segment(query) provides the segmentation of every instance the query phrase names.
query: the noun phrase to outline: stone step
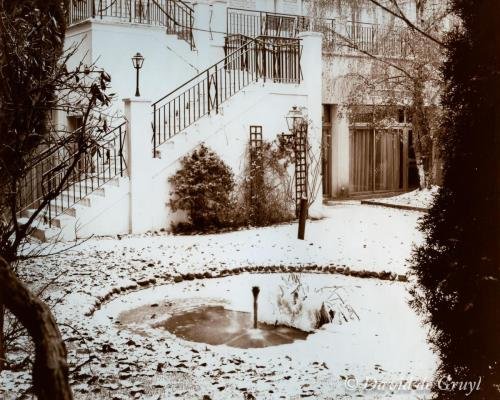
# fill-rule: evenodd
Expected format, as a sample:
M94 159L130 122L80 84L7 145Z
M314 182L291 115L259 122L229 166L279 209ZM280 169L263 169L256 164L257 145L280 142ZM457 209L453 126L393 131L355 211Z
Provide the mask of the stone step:
M50 209L51 209L52 217L53 218L55 218L56 214L58 216L62 214L65 214L74 217L78 216L77 215L77 207L74 205L70 206L72 207L66 208L65 207L58 204L51 204Z
M47 215L44 213L40 213L35 219L33 223L35 226L42 225L47 225L48 227L48 213ZM24 221L21 223L26 223L30 217L34 214L36 210L34 209L30 209L22 211L21 216L23 218L19 218L18 221ZM61 220L58 218L53 218L51 224L53 226L60 228L61 226Z
M57 238L61 236L62 231L60 225L60 221L53 220L51 226L39 221L44 217L38 216L32 226L28 233L30 236L43 242L46 242L50 240L57 240ZM18 223L23 224L28 222L29 218L23 217L18 219ZM35 210L30 210L33 212Z
M41 227L34 227L30 235L31 236L43 242L54 241L54 242L62 239L62 229L57 227L51 226L53 227L46 226Z
M91 207L91 200L90 195L80 198L79 194L78 192L74 194L70 191L71 192L62 193L52 202L53 204L64 207L70 207L74 205L74 204L78 204L87 207Z
M118 187L129 178L117 176L104 183L100 180L101 187L97 188L97 181L94 177L94 187L90 178L86 180L73 185L59 195L50 205L50 211L52 219L49 226L48 220L49 214L48 209L41 213L36 217L32 224L31 236L41 241L49 241L56 240L64 234L65 240L73 240L77 235L73 232L79 212L87 212L84 210L92 207L92 202L97 200L98 197L105 198L107 190L114 191L113 187ZM36 209L28 209L21 212L19 223L27 223L30 217L35 213ZM87 195L85 195L85 188L87 188ZM80 188L82 197L80 199Z
M70 207L74 203L88 207L91 207L92 200L92 196L96 196L105 197L106 190L104 186L108 185L116 187L120 186L120 179L116 176L105 183L104 184L102 179L99 180L100 187L97 187L98 182L95 178L93 184L90 178L81 182L71 186L60 194L55 202L59 205L61 204L64 206L69 203Z
M84 197L88 196L93 195L104 197L105 195L105 189L102 187L96 188L95 185L93 189L90 184L88 185L80 185L76 184L63 191L61 194L73 196L73 192L76 197Z

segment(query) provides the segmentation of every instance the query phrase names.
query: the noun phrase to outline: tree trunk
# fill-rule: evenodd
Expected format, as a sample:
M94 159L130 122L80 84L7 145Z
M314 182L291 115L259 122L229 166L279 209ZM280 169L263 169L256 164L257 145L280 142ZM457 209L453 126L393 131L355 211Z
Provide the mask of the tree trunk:
M427 175L425 169L421 154L420 153L416 154L416 162L419 179L419 187L421 190L426 188L427 187L426 176Z
M440 149L440 145L439 138L434 134L432 142L432 168L431 183L440 186L442 185L442 161Z
M432 184L431 180L432 162L432 142L429 124L426 113L424 98L424 82L423 78L416 77L413 83L412 126L413 135L413 144L419 177L419 183L420 189L429 188Z
M67 353L65 345L55 320L47 305L36 296L19 280L6 261L0 256L0 303L3 303L22 324L27 330L35 345L35 360L33 368L33 384L35 393L39 400L69 400L73 398L68 379Z
M6 360L6 355L5 340L4 333L5 313L5 309L4 305L0 303L0 372L4 369Z

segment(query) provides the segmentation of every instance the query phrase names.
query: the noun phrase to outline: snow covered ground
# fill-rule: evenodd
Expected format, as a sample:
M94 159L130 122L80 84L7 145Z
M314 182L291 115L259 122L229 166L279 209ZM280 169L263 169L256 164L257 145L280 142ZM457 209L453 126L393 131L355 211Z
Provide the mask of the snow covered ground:
M205 394L214 399L239 398L253 394L259 399L290 398L353 398L361 394L371 398L396 398L408 396L409 392L388 390L360 392L363 379L379 379L387 384L402 380L422 380L432 376L436 362L425 341L425 330L406 304L406 283L321 274L312 276L328 285L341 285L347 288L353 306L361 318L342 326L329 325L300 342L273 348L245 350L187 342L163 333L138 334L117 324L115 307L124 302L130 307L155 302L155 296L163 298L187 291L192 297L206 285L218 285L222 288L239 287L234 283L250 275L211 279L202 279L173 284L172 280L182 274L205 274L215 277L220 271L249 266L265 266L334 265L347 268L406 273L412 246L421 242L422 236L415 228L421 213L343 203L328 209L328 218L306 224L306 241L296 240L297 224L240 231L216 235L174 236L163 233L119 238L99 238L89 240L60 254L29 260L21 267L21 273L32 286L39 287L52 278L58 277L50 291L50 300L61 299L53 308L58 321L73 328L60 327L68 341L69 358L72 368L81 365L72 376L76 399L111 399L202 398ZM14 398L29 386L28 372L3 372L0 381L0 397ZM270 282L278 277L267 275L251 275L252 279L264 279ZM92 314L95 302L107 302L101 309ZM59 252L65 245L59 244L49 250Z
M439 189L439 186L433 186L429 189L425 189L421 190L419 189L396 196L386 198L382 198L376 199L377 202L395 205L399 205L422 208L427 210L431 205L433 200Z
M195 393L202 393L214 398L241 398L241 392L247 391L259 398L298 398L304 396L331 398L355 396L363 393L362 382L366 379L375 379L386 382L398 382L404 379L421 380L430 379L435 361L433 354L428 350L425 341L425 333L415 315L408 309L404 284L398 283L387 284L371 279L363 279L332 275L307 274L303 276L304 284L313 290L325 286L342 288L343 300L354 308L360 318L341 324L329 324L311 335L304 341L297 341L292 344L256 349L238 349L226 346L210 346L182 340L160 329L150 328L159 319L156 306L159 302L188 302L194 299L217 299L229 309L250 312L252 308L251 286L257 285L261 288L260 311L263 320L272 321L272 299L265 298L280 282L281 274L243 274L239 276L161 286L127 295L111 302L96 314L93 323L97 323L113 337L120 332L130 339L131 327L115 324L121 312L146 304L154 304L144 316L142 324L134 324L132 328L145 330L146 338L133 336L133 340L141 340L150 344L154 349L172 351L187 360L186 367L195 372L188 377L192 385L185 395L189 398L195 398ZM156 392L164 398L176 396L162 388ZM173 360L162 354L160 360L167 364ZM359 381L359 387L350 389L347 385L354 384L354 378ZM225 360L241 360L237 365L230 363L225 367ZM378 395L387 395L391 392L379 391ZM214 374L210 380L203 378ZM351 376L352 382L345 382Z

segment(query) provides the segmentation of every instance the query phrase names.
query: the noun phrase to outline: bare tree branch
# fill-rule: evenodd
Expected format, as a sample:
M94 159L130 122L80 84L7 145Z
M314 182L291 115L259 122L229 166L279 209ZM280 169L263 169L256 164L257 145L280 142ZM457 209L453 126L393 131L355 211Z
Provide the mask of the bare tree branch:
M419 33L435 43L441 47L445 48L445 44L441 41L418 27L406 16L399 6L395 0L391 0L391 3L396 5L398 11L395 11L381 3L380 1L376 0L369 0L370 2L379 7L383 10L396 17L402 20L409 27L413 30Z

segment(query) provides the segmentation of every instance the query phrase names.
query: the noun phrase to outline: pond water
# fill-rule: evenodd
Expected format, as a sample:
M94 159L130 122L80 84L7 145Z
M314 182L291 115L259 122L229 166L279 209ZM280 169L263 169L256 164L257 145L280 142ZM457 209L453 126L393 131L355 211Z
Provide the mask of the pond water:
M201 306L197 308L173 315L164 322L156 326L165 329L179 337L185 340L206 343L212 345L225 345L238 348L260 348L291 343L297 340L305 340L309 333L293 328L284 326L259 323L257 329L253 329L253 318L251 313L226 309L222 306Z

